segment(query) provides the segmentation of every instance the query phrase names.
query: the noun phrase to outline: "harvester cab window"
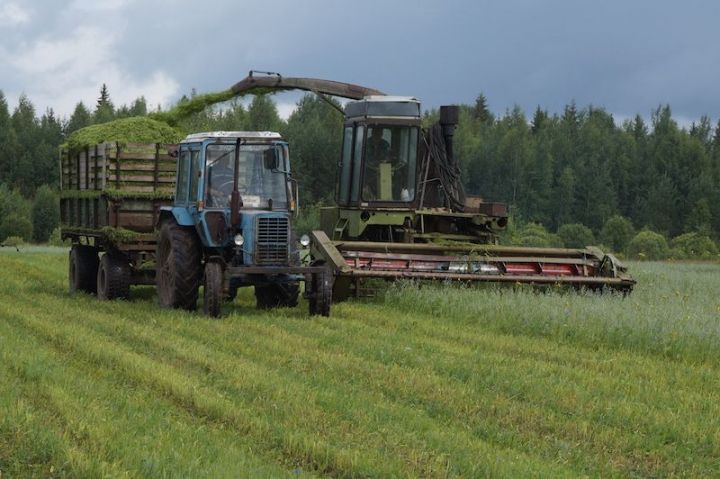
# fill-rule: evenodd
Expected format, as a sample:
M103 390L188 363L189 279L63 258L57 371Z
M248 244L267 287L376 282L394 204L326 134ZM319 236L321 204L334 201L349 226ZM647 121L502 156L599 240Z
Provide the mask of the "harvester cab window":
M360 180L360 172L359 163L362 156L365 128L363 125L357 125L354 138L354 151L353 155L354 161L354 166L352 169L352 182L350 194L350 198L351 202L357 202L359 198Z
M352 126L347 126L344 130L343 144L342 149L342 155L340 167L340 172L338 196L338 203L341 205L347 205L349 201L350 179L352 168L352 152L353 130Z
M417 127L409 127L405 126L393 127L372 126L368 128L368 132L365 153L365 160L362 199L366 201L386 201L409 202L415 198L416 162L418 131Z
M287 208L288 198L286 176L283 169L286 164L282 147L274 145L243 144L240 148L239 159L238 188L244 207L249 208L268 208L271 199L273 208L283 209ZM207 146L206 155L208 168L206 183L206 206L210 208L229 208L233 185L233 179L235 155L235 146L227 144L215 144ZM267 169L265 158L269 149L276 149L279 160L280 169Z

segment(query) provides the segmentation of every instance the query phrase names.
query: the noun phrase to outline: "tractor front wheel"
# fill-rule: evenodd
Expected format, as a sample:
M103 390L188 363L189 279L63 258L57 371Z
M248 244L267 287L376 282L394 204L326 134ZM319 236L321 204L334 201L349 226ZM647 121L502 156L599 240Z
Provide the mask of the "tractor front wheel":
M320 273L312 274L312 291L309 298L309 314L312 315L330 316L330 309L332 301L333 277L331 273L327 271Z
M221 264L217 262L209 262L205 264L204 283L204 297L203 308L206 315L217 318L221 316L222 312L222 303L224 298L223 289L223 269Z
M128 299L130 290L130 267L128 261L120 255L111 253L107 253L102 256L97 273L97 297L101 300Z
M200 245L195 231L190 228L185 228L172 221L165 221L161 227L156 252L156 283L159 299L162 306L172 308L180 308L188 310L195 310L197 306L198 292L202 276L201 251Z
M86 292L92 294L96 293L96 280L98 269L98 252L97 248L85 245L76 244L72 246L69 256L68 281L70 294L79 291Z

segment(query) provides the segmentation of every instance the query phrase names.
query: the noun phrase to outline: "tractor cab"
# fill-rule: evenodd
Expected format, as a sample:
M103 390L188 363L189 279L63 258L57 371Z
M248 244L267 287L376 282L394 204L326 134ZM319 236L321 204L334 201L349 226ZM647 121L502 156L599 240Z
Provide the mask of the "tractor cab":
M296 208L289 163L288 145L277 132L208 132L188 135L178 146L177 179L175 201L171 211L180 225L195 226L204 247L222 248L232 246L237 235L245 234L268 221L285 225L285 235L288 235L289 217ZM250 244L245 247L253 249L255 245Z

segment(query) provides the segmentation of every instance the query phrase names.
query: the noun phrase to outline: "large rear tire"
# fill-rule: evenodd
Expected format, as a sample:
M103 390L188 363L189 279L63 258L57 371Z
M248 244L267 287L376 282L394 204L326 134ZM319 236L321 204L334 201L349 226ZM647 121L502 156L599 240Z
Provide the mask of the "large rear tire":
M129 264L127 260L119 255L111 253L106 253L101 258L97 274L97 293L98 299L103 300L128 299L130 291L130 279L131 273Z
M255 286L256 305L258 309L270 309L280 307L296 307L298 303L299 285L296 281L291 283L279 283L264 285L259 285Z
M209 262L205 264L204 281L204 295L203 310L206 315L216 318L222 316L222 305L224 297L223 290L223 269L221 264L216 262Z
M69 256L68 281L70 294L78 291L96 294L96 281L99 261L97 248L85 245L79 245L77 244L72 246Z
M318 315L329 317L332 300L333 276L328 271L312 275L312 292L309 299L309 313L311 316Z
M173 221L166 221L161 225L156 254L156 283L159 299L162 306L170 308L179 308L189 310L197 309L198 291L202 275L201 248L195 231L189 228L184 228Z

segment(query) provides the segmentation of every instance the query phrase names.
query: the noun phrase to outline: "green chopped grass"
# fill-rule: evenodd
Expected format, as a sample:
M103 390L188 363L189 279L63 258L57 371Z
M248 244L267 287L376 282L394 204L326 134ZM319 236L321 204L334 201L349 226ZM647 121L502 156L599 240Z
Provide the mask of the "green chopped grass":
M77 151L89 146L105 142L136 143L175 143L184 138L183 134L166 123L147 117L131 117L86 127L73 132L68 138L67 142L60 147L73 151Z
M149 116L154 119L170 125L176 126L183 119L200 112L209 106L232 99L235 95L230 89L223 91L196 95L186 101L182 101L169 111L152 113Z
M83 294L71 296L66 292L67 250L0 251L0 412L0 469L5 477L717 477L720 473L720 409L719 265L646 263L629 265L640 283L629 298L515 288L397 285L380 298L334 304L332 318L308 318L305 306L268 312L255 310L252 292L244 289L222 320L209 320L197 314L159 309L153 287L134 287L131 301L102 302Z

